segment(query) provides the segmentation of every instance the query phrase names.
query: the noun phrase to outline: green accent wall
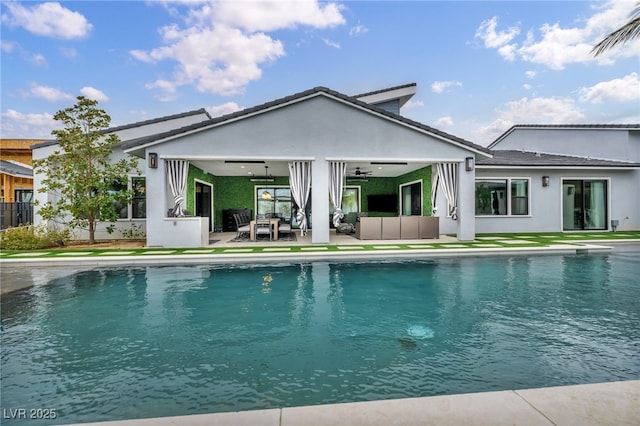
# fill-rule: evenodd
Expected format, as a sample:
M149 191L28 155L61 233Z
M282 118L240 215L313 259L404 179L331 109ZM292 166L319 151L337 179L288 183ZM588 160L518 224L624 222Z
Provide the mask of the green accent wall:
M423 216L432 216L431 200L432 166L428 166L400 176L396 178L398 189L400 185L416 181L421 179L423 183L422 188Z
M390 216L396 216L397 214L385 212L372 212L368 210L367 197L370 194L395 194L399 198L399 187L404 184L420 180L423 182L422 188L423 216L431 216L431 184L432 170L431 166L428 166L394 178L384 178L370 177L368 182L347 182L347 186L354 187L360 187L361 197L361 211L365 211L369 212L369 216L379 217ZM398 208L400 207L398 200Z
M195 166L189 164L189 168L187 182L187 195L186 199L187 205L187 210L192 213L196 212L195 211L195 179L214 185L214 192L215 190L215 176L206 172Z
M275 177L274 182L268 182L264 183L258 182L251 182L247 177L223 176L216 176L214 187L214 221L216 229L221 227L223 222L222 215L222 210L239 208L251 210L253 215L255 215L255 186L289 186L289 177Z
M214 228L222 228L222 210L240 208L251 210L255 215L255 196L254 192L256 186L289 186L289 177L275 177L275 181L263 183L250 181L247 177L225 176L215 176L202 170L190 164L187 183L187 210L195 212L195 183L196 179L213 185L214 221ZM361 205L361 211L368 211L367 198L368 194L394 194L399 197L399 186L406 183L422 179L423 183L423 212L425 216L431 216L431 165L394 178L370 177L368 182L347 182L348 187L360 187ZM380 212L369 212L370 216L397 216L393 213Z

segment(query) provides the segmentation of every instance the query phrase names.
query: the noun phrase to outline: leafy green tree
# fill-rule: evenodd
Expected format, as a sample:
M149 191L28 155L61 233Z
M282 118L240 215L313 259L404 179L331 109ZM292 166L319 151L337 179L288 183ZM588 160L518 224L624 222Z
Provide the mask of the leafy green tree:
M620 28L608 35L593 48L591 53L595 56L597 56L614 47L615 46L628 42L636 38L640 37L640 3L638 3L630 15L630 20Z
M133 156L115 161L110 158L114 147L120 141L116 134L103 132L109 127L111 118L104 110L97 108L97 101L78 95L77 103L73 106L57 112L53 118L64 125L63 130L55 130L51 133L56 137L59 148L49 157L34 161L34 170L44 176L39 192L53 193L57 199L40 204L39 213L44 220L61 222L73 229L88 229L90 244L95 243L95 233L98 222L110 222L107 228L108 233L113 232L118 215L117 207L129 204L133 196L133 191L127 189L128 174L137 170L137 161Z

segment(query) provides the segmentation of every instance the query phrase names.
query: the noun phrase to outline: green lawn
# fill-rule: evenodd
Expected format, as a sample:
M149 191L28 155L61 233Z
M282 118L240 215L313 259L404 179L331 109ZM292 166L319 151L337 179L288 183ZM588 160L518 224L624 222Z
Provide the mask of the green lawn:
M393 244L384 241L376 242L367 241L362 244L346 245L273 246L265 245L239 245L235 247L180 248L86 249L68 249L20 251L0 251L0 258L7 259L30 258L98 257L139 256L158 256L195 255L199 254L212 255L256 254L263 253L280 254L291 253L352 252L391 250L395 251L410 250L438 250L471 248L478 249L486 248L496 249L536 247L542 248L561 244L578 245L588 242L621 241L625 240L640 241L640 231L629 231L607 232L563 233L558 232L540 233L520 233L478 234L474 242L452 242L442 243L423 240L418 243L405 243Z

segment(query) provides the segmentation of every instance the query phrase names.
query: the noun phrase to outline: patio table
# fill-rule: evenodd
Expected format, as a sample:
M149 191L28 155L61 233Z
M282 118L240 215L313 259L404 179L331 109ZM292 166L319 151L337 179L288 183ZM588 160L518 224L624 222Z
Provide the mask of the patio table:
M270 218L269 221L273 229L273 240L277 240L278 238L278 227L280 219L281 218ZM250 241L255 241L255 226L256 220L251 220L250 223Z

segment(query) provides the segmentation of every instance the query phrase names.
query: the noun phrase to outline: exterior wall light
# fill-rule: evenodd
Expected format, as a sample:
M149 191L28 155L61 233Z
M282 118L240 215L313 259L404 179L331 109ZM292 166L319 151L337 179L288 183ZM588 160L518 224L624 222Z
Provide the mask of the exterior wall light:
M465 167L466 171L473 171L474 169L475 162L473 157L469 157L465 158Z
M550 182L550 180L549 176L542 176L542 186L544 187L548 187Z
M152 169L156 169L158 166L158 154L156 153L149 153L148 160L148 167Z

